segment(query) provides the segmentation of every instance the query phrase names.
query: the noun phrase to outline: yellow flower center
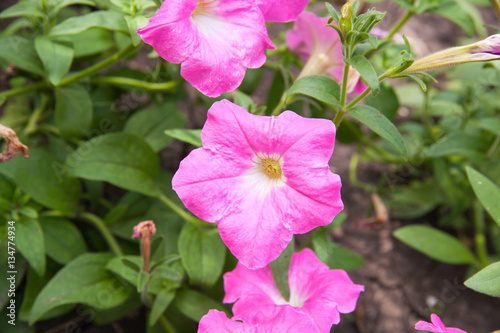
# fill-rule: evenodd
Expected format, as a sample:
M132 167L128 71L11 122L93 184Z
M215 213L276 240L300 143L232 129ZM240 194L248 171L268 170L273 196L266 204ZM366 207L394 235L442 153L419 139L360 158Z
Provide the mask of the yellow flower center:
M271 158L263 158L260 163L260 167L263 172L270 178L273 179L277 179L281 178L282 174L282 172L280 164L278 161Z

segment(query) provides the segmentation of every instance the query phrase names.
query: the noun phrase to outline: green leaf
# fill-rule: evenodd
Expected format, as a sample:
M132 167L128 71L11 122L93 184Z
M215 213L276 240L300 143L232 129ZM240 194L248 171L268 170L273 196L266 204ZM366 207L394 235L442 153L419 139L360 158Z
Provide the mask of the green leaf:
M84 143L73 153L68 157L66 165L69 174L74 177L78 177L86 179L106 181L112 184L128 190L138 192L150 196L157 196L161 193L156 186L155 182L159 169L159 164L158 157L146 142L139 137L133 134L123 133L112 133L96 137Z
M54 85L58 85L59 83L69 71L74 55L74 51L72 47L67 44L53 41L47 36L44 35L35 37L35 48L48 74L49 81ZM83 100L76 100L83 103ZM77 105L80 103L75 103L73 104Z
M210 309L216 309L220 311L228 312L223 306L221 302L215 300L197 291L192 290L188 289L184 289L177 292L177 294L174 300L173 305L183 314L187 317L195 321L199 322L202 317L207 314Z
M398 98L394 90L391 85L386 82L383 82L380 87L381 88L379 94L376 96L368 96L363 100L366 104L380 111L387 118L392 121L396 118L397 112L400 106Z
M129 33L131 37L133 45L138 46L142 41L141 37L140 36L137 32L138 29L143 27L147 25L149 21L146 17L142 16L136 16L134 17L130 16L126 16L125 18L127 25L129 29Z
M173 291L164 289L157 295L153 303L149 319L149 325L152 326L157 322L161 315L162 315L173 300L175 296L175 292Z
M128 255L120 257L116 257L110 260L105 268L119 276L130 283L131 285L136 286L140 270L142 266L142 257L134 255Z
M407 148L406 147L404 141L395 125L376 109L368 105L357 105L347 111L348 113L356 119L367 126L376 133L388 141L400 152L404 159L408 158Z
M112 34L108 31L97 28L92 28L73 35L71 35L68 37L71 41L73 45L74 49L74 58L83 57L98 54L114 46Z
M486 294L492 296L496 297L500 297L500 261L489 265L477 273L463 283L468 287L478 292Z
M323 233L315 232L312 239L314 251L320 260L326 264L332 269L352 270L364 266L364 260L362 256L358 254L332 242L328 233Z
M179 239L178 248L182 263L185 268L190 280L190 284L210 287L214 285L221 275L224 264L226 248L221 239L216 229L203 229L191 224L186 224L182 230Z
M496 117L488 117L486 118L482 118L477 121L477 126L494 134L496 134L500 133L500 119Z
M466 157L472 160L477 160L483 158L484 154L488 148L488 142L483 136L466 133L459 131L461 132L454 132L428 147L423 152L425 157L432 158L444 157L454 155Z
M379 92L380 86L379 80L376 72L371 63L363 56L358 55L348 59L343 59L357 71L370 87L372 91L372 96L376 96Z
M454 1L439 1L439 6L429 11L432 13L437 14L453 22L459 26L464 29L469 37L473 35L475 31L475 24L474 19L471 15L469 11L463 8Z
M300 94L308 96L325 103L332 107L341 107L339 100L340 92L340 88L337 82L333 79L329 77L320 75L313 75L304 77L303 77L294 82L288 91L287 96L287 100L298 94Z
M45 274L46 262L45 254L44 237L42 229L38 221L34 219L27 218L17 222L16 225L16 245L19 251L39 276L43 276Z
M46 15L40 9L38 4L34 1L25 1L23 2L19 2L11 6L0 13L0 18L5 19L3 18L8 18L22 16L43 17Z
M113 255L108 253L88 253L79 257L61 269L39 294L34 303L30 315L30 325L36 321L47 312L61 305L69 304L82 303L93 307L97 309L107 309L112 308L126 301L130 293L130 289L124 287L123 282L116 278L104 268Z
M48 256L58 263L65 265L80 255L88 251L83 238L79 230L68 220L64 218L43 216L39 220L43 230L45 242L45 248Z
M73 5L79 4L91 6L95 6L95 4L93 1L83 0L57 0L55 5L51 10L51 15L54 16L63 8L66 7Z
M466 167L466 171L471 185L473 188L476 195L483 206L490 215L495 222L500 226L500 187L498 186L489 179L474 169L470 167Z
M34 44L32 40L19 36L15 35L0 39L0 58L5 60L6 62L11 63L22 69L32 73L44 76L43 66L35 50Z
M98 309L89 308L87 314L92 310L95 315L95 319L92 321L97 325L102 325L111 323L115 322L124 317L139 309L143 305L139 296L132 287L127 285L125 288L130 289L130 296L122 303L115 307L103 310L96 310Z
M56 88L55 121L60 130L63 137L83 137L88 131L92 122L93 110L91 99L87 91L80 85L75 84Z
M201 135L201 130L195 129L173 129L169 130L166 130L165 133L166 135L171 137L190 144L197 147L201 147L202 146Z
M181 114L174 102L170 102L163 105L138 111L131 116L125 125L124 132L136 134L144 139L144 141L150 145L155 152L158 152L169 144L174 140L170 137L165 135L165 130L184 127L186 123L186 117L182 114Z
M36 298L45 285L50 281L60 267L58 264L57 264L48 260L46 273L41 278L32 268L28 269L24 293L21 307L19 311L19 320L28 321L32 306ZM43 315L41 318L43 320L59 316L71 310L74 307L71 305L67 305L65 306L57 307Z
M292 240L278 258L270 263L271 268L273 277L277 287L284 299L288 300L290 299L289 276L289 269L292 256L294 252L294 240Z
M111 11L96 11L80 16L68 18L51 29L50 34L52 36L76 34L91 28L99 28L107 30L115 31L124 33L128 35L129 29L123 15L119 13Z
M26 159L18 155L12 159L7 163L0 164L0 172L14 180L20 188L38 202L52 209L58 210L66 214L71 215L75 213L78 208L81 186L77 179L66 177L62 164L53 153L41 148L30 148L29 153L30 158Z
M409 225L396 230L393 234L398 240L411 247L438 261L450 264L474 264L477 260L470 250L456 238L440 230L424 225Z

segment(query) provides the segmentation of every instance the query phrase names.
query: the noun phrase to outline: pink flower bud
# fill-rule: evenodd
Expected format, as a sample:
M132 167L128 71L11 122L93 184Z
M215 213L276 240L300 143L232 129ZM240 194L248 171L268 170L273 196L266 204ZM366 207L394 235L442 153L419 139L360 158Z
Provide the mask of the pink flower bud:
M153 221L151 220L146 220L148 221L143 221L134 226L133 231L132 239L141 238L143 235L145 228L149 231L150 238L151 237L156 233L156 227Z

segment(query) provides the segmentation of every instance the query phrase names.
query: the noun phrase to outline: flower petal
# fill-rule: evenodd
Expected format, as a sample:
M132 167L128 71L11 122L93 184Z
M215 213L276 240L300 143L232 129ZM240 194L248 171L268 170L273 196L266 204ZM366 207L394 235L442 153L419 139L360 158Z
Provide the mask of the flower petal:
M287 177L287 185L276 192L277 200L282 218L290 226L291 230L294 234L303 234L319 226L323 226L331 223L333 219L343 208L343 204L340 198L340 194L341 182L339 176L331 172L328 167L318 168L315 173L311 169L307 170L307 175L292 175L287 169L283 168L285 177Z
M267 0L257 0L259 7L264 15L265 21L283 22L287 22L295 20L300 13L304 10L309 0L275 0L271 1Z
M223 302L226 303L233 303L247 295L258 295L265 296L276 304L285 304L286 302L275 284L270 266L266 266L262 268L254 270L249 269L239 262L234 270L224 274L224 282L225 296Z
M306 313L311 317L322 332L328 332L333 324L337 324L340 320L339 312L344 313L348 313L354 311L360 292L364 290L364 286L355 284L350 279L345 271L341 270L330 270L329 267L320 261L312 250L306 248L300 252L293 255L290 266L289 275L289 281L291 294L290 303L297 306L300 305L300 311Z
M228 318L225 313L217 310L209 310L208 314L202 317L199 323L198 333L211 333L215 332L222 333L247 333L256 332L256 328L251 325L235 321Z
M277 201L279 190L275 188L266 193L260 189L252 177L246 177L249 179L245 183L241 183L238 189L238 196L243 198L237 206L231 205L232 214L228 215L218 223L218 229L222 240L233 254L242 264L251 269L257 269L265 266L270 262L276 259L285 248L291 240L293 235L290 229L285 223L281 214L279 207L282 203Z
M244 180L241 178L243 173L252 166L251 160L233 159L228 159L207 149L201 148L192 151L181 163L172 180L172 186L186 207L195 215L208 222L217 222L227 215L232 213L237 207L246 202L245 194L238 190Z
M231 91L237 88L243 79L247 68L258 68L265 62L265 49L271 49L275 48L268 36L263 15L255 3L241 0L237 1L231 0L202 1L190 0L173 0L164 2L155 16L150 19L150 23L145 27L138 30L145 42L152 45L161 57L170 62L181 63L181 75L196 88L209 97L217 97L223 92Z
M197 0L172 0L163 2L157 13L149 19L149 24L137 31L145 42L153 46L156 52L164 59L173 63L180 63L188 57L199 42L200 35L197 32L197 27L191 19L191 16L197 5Z
M436 326L430 323L424 321L420 321L415 324L415 329L418 330L425 330L431 332L440 333L440 331ZM441 332L442 333L442 330Z
M445 326L444 324L440 318L440 317L435 314L431 314L430 316L432 324L433 324L438 328L443 330L447 328Z

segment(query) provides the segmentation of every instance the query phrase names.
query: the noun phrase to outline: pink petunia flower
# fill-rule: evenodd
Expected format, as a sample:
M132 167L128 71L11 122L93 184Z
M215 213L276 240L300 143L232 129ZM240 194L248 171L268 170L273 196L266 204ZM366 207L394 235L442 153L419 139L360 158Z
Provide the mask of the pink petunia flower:
M467 333L467 332L458 328L446 327L445 326L439 317L435 314L431 314L430 318L432 323L429 323L424 321L420 321L415 324L415 329L418 330L423 330L436 333Z
M145 42L151 45L162 58L173 63L181 63L181 75L196 88L209 97L218 97L221 93L234 90L241 84L247 68L259 68L265 61L265 49L275 49L274 45L269 38L265 24L265 20L284 21L293 20L305 7L309 0L283 0L279 1L249 0L170 0L163 2L156 15L150 18L149 24L137 31ZM284 8L283 12L278 11L279 6Z
M331 120L304 118L290 111L286 111L276 117L250 115L244 108L225 100L213 104L208 113L208 118L200 135L204 146L191 152L182 162L172 181L173 187L186 207L198 217L209 222L218 222L218 230L224 243L241 263L251 269L261 268L277 258L291 240L293 235L305 233L316 227L329 224L343 208L340 194L341 178L329 170L328 162L333 152L335 137L335 126Z
M239 262L234 271L224 274L224 286L226 294L224 298L224 303L235 303L233 306L234 320L242 320L245 324L258 325L281 321L284 312L291 321L309 328L300 332L330 332L331 326L340 322L340 313L349 313L354 311L360 292L364 290L364 286L355 284L350 279L344 270L330 270L327 265L320 261L312 250L307 248L299 252L293 254L289 269L290 301L285 300L280 293L274 282L270 266L255 270L250 270ZM286 329L280 332L288 332Z
M229 319L224 312L216 310L210 310L207 315L203 316L199 324L198 333L264 333L281 333L285 332L290 333L295 333L314 332L315 326L311 319L305 316L298 317L291 307L287 307L280 310L274 318L270 321L257 324L248 324L234 319Z
M294 23L293 29L288 31L286 35L286 41L290 50L303 59L307 61L299 76L318 75L327 74L331 76L341 85L342 82L344 66L341 41L339 35L333 28L324 26L328 23L328 17L317 17L313 12L302 12L298 17ZM359 73L351 67L348 74L347 93L360 93L364 91L367 86L361 82Z

